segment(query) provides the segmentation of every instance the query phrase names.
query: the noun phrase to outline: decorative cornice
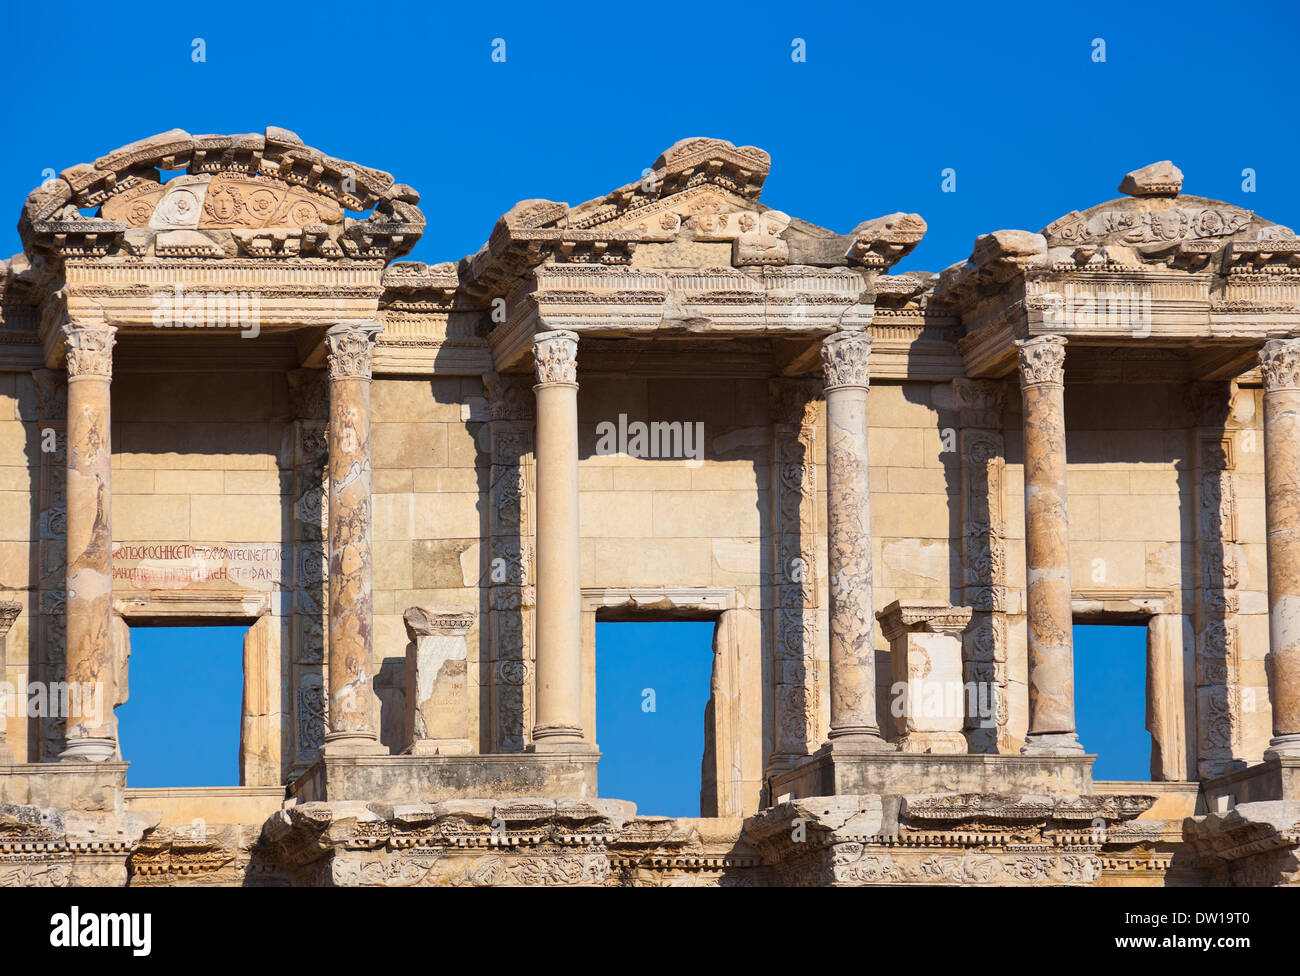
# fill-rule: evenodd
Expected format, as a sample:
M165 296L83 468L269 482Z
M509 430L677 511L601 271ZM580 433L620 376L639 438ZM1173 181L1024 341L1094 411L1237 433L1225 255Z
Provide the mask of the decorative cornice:
M325 339L328 347L328 367L331 380L358 378L371 379L373 342L384 327L379 322L344 322L336 325L327 330Z
M825 379L825 389L829 391L849 387L865 388L869 386L869 358L873 339L869 333L857 331L841 331L826 337L822 342L821 355Z
M1272 339L1264 345L1259 355L1263 380L1266 391L1276 391L1300 388L1300 338Z
M112 378L112 352L115 341L116 327L100 322L92 323L70 322L63 325L62 330L65 342L67 376L71 378L82 376L98 376Z
M533 351L536 368L537 385L542 386L558 384L576 384L577 354L578 334L564 330L555 330L535 334L533 341Z
M1025 340L1020 340L1015 343L1019 353L1019 367L1022 388L1044 384L1063 384L1066 338L1056 335L1044 335Z

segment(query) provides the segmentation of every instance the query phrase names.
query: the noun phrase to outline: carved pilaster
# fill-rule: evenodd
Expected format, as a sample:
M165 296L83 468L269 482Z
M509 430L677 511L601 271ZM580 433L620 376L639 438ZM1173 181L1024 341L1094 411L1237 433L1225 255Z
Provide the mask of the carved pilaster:
M532 500L534 395L531 389L531 377L491 374L484 378L490 420L491 452L489 519L491 545L488 576L489 632L492 666L491 742L493 752L520 752L530 743L534 717L535 661L534 512Z
M821 705L824 682L819 652L818 549L816 538L816 445L821 386L816 380L774 380L770 386L772 413L772 484L774 565L775 707L775 746L767 774L786 769L795 758L809 754L824 737Z
M1197 731L1197 770L1199 777L1210 778L1224 774L1238 765L1234 759L1241 732L1238 710L1239 651L1235 618L1239 607L1238 592L1237 533L1234 441L1225 428L1234 391L1232 383L1195 383L1189 390L1189 404L1194 425L1192 432L1195 487L1195 551L1196 565L1195 656Z
M969 710L964 720L970 751L978 753L1014 752L1017 747L1008 728L1009 710L1007 636L1009 626L1016 626L1022 618L1007 616L1005 519L1004 508L1005 444L1000 422L1007 395L1003 383L960 378L953 382L961 427L958 438L961 473L963 541L963 602L973 609L971 622L963 636L963 679L977 688L984 715Z
M13 713L14 702L7 698L10 685L8 674L7 635L22 609L22 605L14 601L0 601L0 765L14 762L14 757L7 743L7 720L9 715Z
M324 689L327 685L328 669L325 652L328 597L326 582L328 563L325 547L328 521L328 479L326 467L328 449L329 384L327 370L302 368L288 374L292 426L291 469L293 500L293 534L291 660L293 683L291 698L294 710L292 756L288 771L290 779L304 772L319 755L329 725Z
M66 654L65 640L66 626L67 423L67 374L61 370L37 369L32 373L36 395L38 442L41 446L38 489L37 592L34 622L37 651L32 673L35 679L52 686L65 680ZM27 758L33 761L51 761L57 758L65 746L65 723L62 715L37 717L31 720Z

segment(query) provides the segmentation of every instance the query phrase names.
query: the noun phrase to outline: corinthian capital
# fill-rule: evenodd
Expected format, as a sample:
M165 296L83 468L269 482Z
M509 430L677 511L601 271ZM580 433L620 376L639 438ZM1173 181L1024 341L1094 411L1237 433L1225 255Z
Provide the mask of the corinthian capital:
M1055 335L1045 335L1015 342L1019 352L1019 364L1021 384L1024 387L1041 384L1063 384L1066 338Z
M99 376L112 378L112 350L114 345L116 328L101 322L68 322L61 328L65 341L66 368L68 377L85 376Z
M556 330L535 334L533 342L533 349L538 385L565 383L576 383L576 357L578 337L576 333L564 330Z
M873 339L869 333L858 331L841 331L823 338L821 350L826 389L830 390L842 387L867 387L869 383L869 356Z
M371 378L373 342L383 327L379 322L360 321L356 322L341 322L326 331L327 355L330 379Z
M1300 388L1300 338L1271 339L1263 347L1259 355L1261 366L1261 372L1266 391Z

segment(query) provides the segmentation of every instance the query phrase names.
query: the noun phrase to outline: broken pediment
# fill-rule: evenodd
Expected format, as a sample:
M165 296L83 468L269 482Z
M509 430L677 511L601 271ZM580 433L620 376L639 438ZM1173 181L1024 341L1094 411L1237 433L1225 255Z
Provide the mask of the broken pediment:
M861 224L850 234L838 234L759 203L759 196L771 162L764 150L706 137L682 140L660 155L642 179L577 206L546 200L523 200L499 219L483 249L462 261L460 278L479 297L507 293L518 280L545 263L616 265L650 268L713 268L756 269L792 266L831 268L859 267L876 274L887 270L914 248L924 235L926 224L918 215L898 213Z

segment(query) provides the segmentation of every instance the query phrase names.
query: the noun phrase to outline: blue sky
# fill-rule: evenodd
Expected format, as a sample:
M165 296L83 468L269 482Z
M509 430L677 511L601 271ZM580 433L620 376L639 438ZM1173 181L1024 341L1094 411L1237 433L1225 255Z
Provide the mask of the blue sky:
M0 141L0 201L10 207L0 254L19 250L15 226L22 200L49 170L91 160L127 142L177 126L194 133L260 131L269 123L285 126L329 154L387 170L421 191L429 227L413 258L451 261L479 248L498 216L520 199L543 198L579 203L639 178L660 152L682 137L706 135L763 147L774 157L763 200L773 207L842 232L871 217L901 210L921 213L931 231L900 269L940 269L967 256L976 235L1005 227L1038 230L1061 214L1112 198L1124 172L1169 157L1185 171L1187 192L1236 202L1287 225L1300 223L1294 185L1298 105L1280 76L1295 61L1300 5L1180 3L1151 16L1131 3L1045 4L698 3L667 16L655 5L325 3L307 7L264 4L238 9L208 4L173 5L131 13L104 4L5 4L0 15L0 80L9 96ZM956 170L956 193L940 192L943 169ZM807 62L790 60L794 38L806 41ZM1243 194L1241 171L1257 173L1257 192ZM495 37L506 40L506 62L490 60ZM194 38L205 41L206 63L191 61ZM1093 62L1094 38L1105 40L1105 63Z
M774 158L763 201L794 216L844 232L866 219L899 210L919 212L929 223L928 237L898 269L940 269L967 256L976 235L1004 227L1037 230L1064 213L1112 198L1125 171L1168 157L1184 169L1186 192L1232 201L1292 227L1300 224L1296 193L1297 102L1284 76L1295 60L1300 10L1294 3L1182 3L1151 13L1131 3L1043 4L778 3L654 5L457 4L174 5L134 9L75 2L56 6L12 2L0 8L0 81L9 97L0 128L0 197L11 216L0 228L0 255L19 250L15 226L24 195L49 174L173 126L195 133L260 131L269 123L291 128L323 152L389 171L421 192L429 229L412 258L452 261L479 248L499 214L526 197L581 202L639 178L661 151L683 137L705 135L761 146ZM699 733L702 702L694 650L680 672L647 679L630 630L623 648L607 640L602 649L630 664L604 680L614 688L690 679L660 701L652 732L640 708L602 698L601 743L663 743ZM1080 640L1081 737L1091 750L1104 743L1087 725L1085 689L1140 688L1141 650L1097 635ZM123 719L134 785L183 738L137 732ZM698 791L698 748L682 739L695 780L640 799L647 810L674 812ZM1098 766L1097 776L1145 776L1145 732L1107 749L1123 767ZM198 711L237 737L237 702L214 678ZM132 707L154 692L140 670L151 653L137 629ZM213 639L185 645L192 662L227 645ZM1243 169L1256 171L1257 192L1242 192ZM606 760L602 793L622 781ZM956 171L956 193L940 191L945 169ZM791 61L794 39L805 41L806 62ZM505 40L505 63L491 61L495 38ZM209 775L231 768L233 745ZM206 61L192 61L195 38L203 41ZM1113 654L1083 654L1093 640ZM1105 62L1094 61L1098 38L1105 44Z

